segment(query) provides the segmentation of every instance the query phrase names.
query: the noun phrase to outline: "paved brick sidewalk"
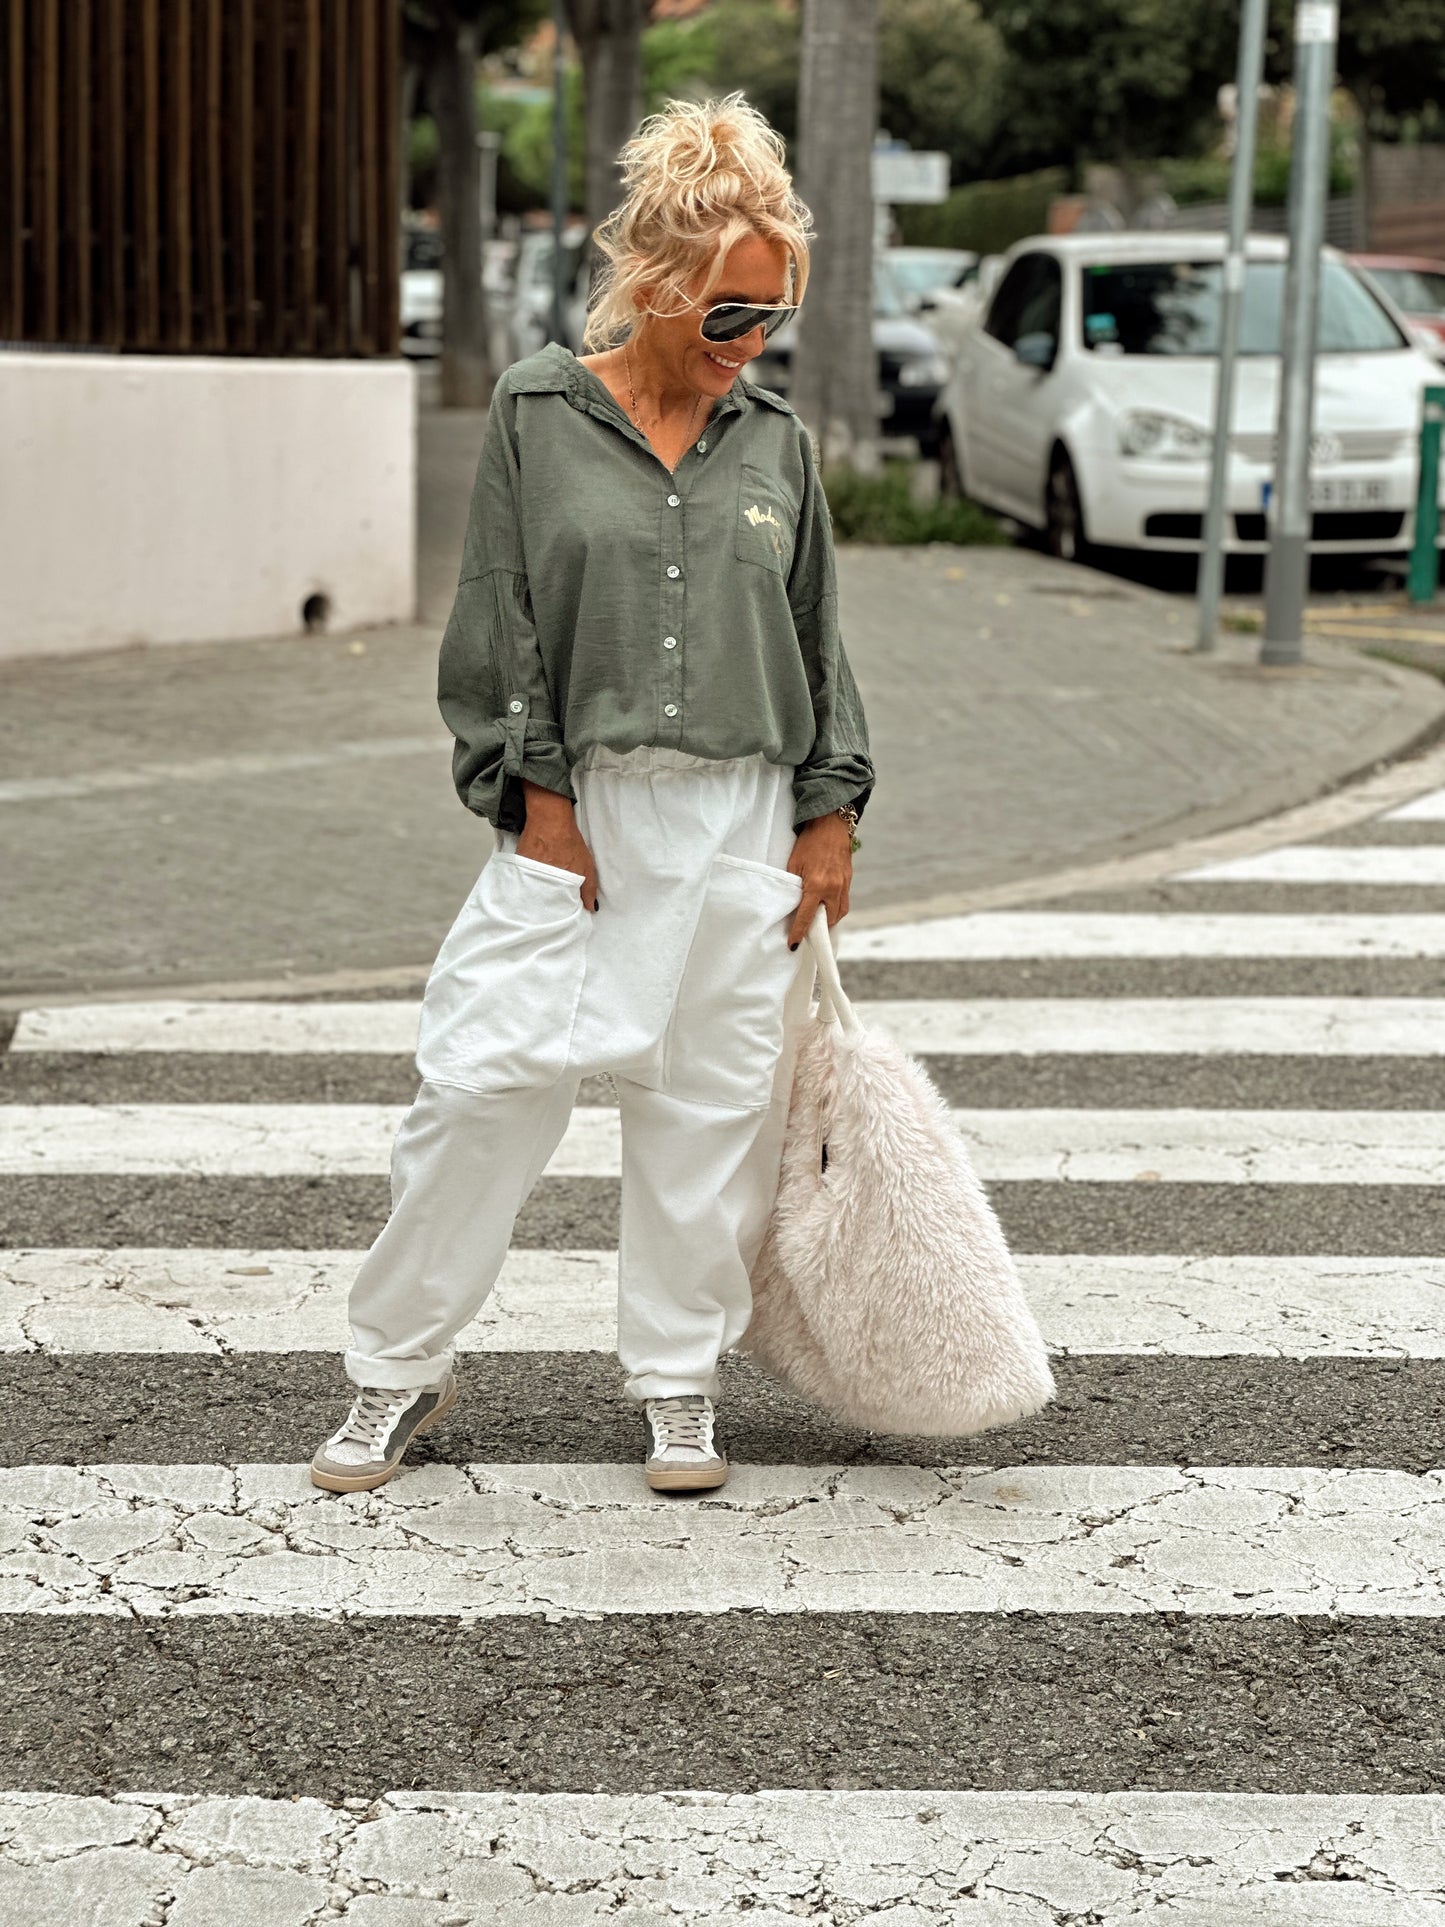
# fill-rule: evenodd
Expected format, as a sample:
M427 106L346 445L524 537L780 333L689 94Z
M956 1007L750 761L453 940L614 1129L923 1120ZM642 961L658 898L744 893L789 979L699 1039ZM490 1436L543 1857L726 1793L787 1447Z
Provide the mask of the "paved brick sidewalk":
M485 829L456 806L433 698L436 641L453 589L481 418L423 415L421 526L422 625L346 637L302 637L11 663L0 671L0 833L7 849L7 932L0 995L15 999L183 984L406 980L423 972L490 844ZM1188 654L1190 605L1144 587L1056 564L1024 550L858 550L839 555L845 634L867 700L881 785L867 821L854 904L862 916L921 906L970 888L1063 869L1260 816L1311 796L1404 747L1445 716L1445 684L1336 642L1314 641L1302 671L1261 672L1253 636L1231 636L1212 660Z

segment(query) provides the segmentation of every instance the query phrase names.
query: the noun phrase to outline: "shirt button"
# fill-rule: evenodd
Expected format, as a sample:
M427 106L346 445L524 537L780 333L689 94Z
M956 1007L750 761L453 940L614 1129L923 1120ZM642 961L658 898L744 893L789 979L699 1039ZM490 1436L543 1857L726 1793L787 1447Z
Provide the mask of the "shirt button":
M678 639L674 636L670 635L664 638L663 644L664 648L670 650L676 648Z
M678 713L678 706L670 703L664 706L664 714L670 718L675 717Z
M680 502L680 497L675 492L666 497L668 506L675 507L679 506Z
M706 452L707 442L704 437L696 444L697 448L700 453Z
M667 567L666 573L668 577L674 579L680 576L681 571L678 565L672 564Z
M524 705L520 700L514 700L509 703L509 708L512 713L517 714L522 712Z

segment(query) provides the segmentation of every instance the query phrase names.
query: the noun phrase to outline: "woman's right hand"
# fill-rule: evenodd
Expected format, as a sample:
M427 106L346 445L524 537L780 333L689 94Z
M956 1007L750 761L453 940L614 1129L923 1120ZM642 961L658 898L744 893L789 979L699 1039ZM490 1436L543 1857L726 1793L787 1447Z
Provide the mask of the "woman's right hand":
M574 805L565 797L525 779L526 821L517 843L517 854L551 866L581 874L585 878L579 893L584 907L595 912L598 906L598 883L594 858L577 825Z

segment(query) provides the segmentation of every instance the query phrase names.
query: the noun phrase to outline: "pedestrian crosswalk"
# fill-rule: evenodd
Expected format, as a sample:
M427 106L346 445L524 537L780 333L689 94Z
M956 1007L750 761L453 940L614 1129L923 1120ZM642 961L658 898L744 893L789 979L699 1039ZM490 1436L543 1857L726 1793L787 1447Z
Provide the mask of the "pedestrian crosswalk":
M529 1205L494 1298L463 1341L463 1404L401 1480L371 1496L316 1493L304 1459L341 1406L345 1290L385 1212L389 1139L406 1100L415 1000L97 1002L21 1012L0 1062L0 1668L11 1688L0 1762L0 1918L459 1927L475 1922L893 1920L900 1927L1019 1927L1159 1918L1193 1927L1445 1924L1445 1270L1445 792L1428 792L1339 841L1185 868L1155 889L847 932L843 960L863 1014L927 1059L989 1185L1056 1363L1059 1399L1036 1418L969 1442L854 1434L729 1359L720 1409L737 1470L720 1494L681 1502L645 1492L614 1366L618 1113L591 1087Z
M1445 1048L1445 998L1298 997L1010 998L859 1000L859 1018L891 1035L904 1049L917 1054L1226 1054L1334 1056L1436 1054ZM405 1055L415 1049L419 1006L399 1001L325 1005L227 1004L122 1004L27 1011L17 1025L12 1051L148 1052Z

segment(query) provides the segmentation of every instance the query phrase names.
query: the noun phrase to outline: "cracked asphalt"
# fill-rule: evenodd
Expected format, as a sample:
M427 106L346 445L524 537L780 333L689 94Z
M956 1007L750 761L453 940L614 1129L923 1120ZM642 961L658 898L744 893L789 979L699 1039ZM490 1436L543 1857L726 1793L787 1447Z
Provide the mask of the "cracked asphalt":
M1054 1351L1057 1398L1040 1414L974 1439L915 1439L844 1427L735 1356L723 1362L720 1408L733 1478L704 1500L647 1495L636 1472L642 1437L609 1347L620 1195L612 1176L546 1176L524 1208L485 1344L462 1357L459 1407L378 1494L320 1495L303 1466L347 1396L336 1353L345 1278L386 1217L388 1183L378 1167L199 1175L184 1144L150 1172L64 1169L70 1140L40 1123L0 1189L0 1921L35 1927L490 1927L490 1922L943 1927L1111 1927L1144 1917L1316 1927L1445 1927L1445 1214L1440 1210L1438 1000L1445 997L1445 888L1338 881L1308 886L1125 874L1026 902L1061 927L1095 917L1361 919L1383 954L1363 955L1360 929L1255 955L1235 931L1219 954L856 957L845 974L862 1000L1394 999L1387 1038L1318 1014L1310 1050L1213 1049L1198 1011L1187 1049L1042 1050L934 1051L925 1064L1002 1169L988 1187ZM229 977L251 997L287 997L286 972L315 970L323 998L418 997L434 926L471 860L464 822L432 840L440 793L401 805L414 709L398 708L391 759L285 775L254 810L234 874L177 906L176 878L203 875L220 835L213 800L175 823L166 731L241 670L180 652L148 696L145 664L96 666L138 773L80 865L101 912L87 931L49 901L43 868L112 806L94 785L53 801L52 846L28 857L15 1002L103 987L133 997L217 967L217 931L341 785L375 782L368 809L396 812L370 870L338 830L238 942ZM1024 810L964 881L1005 885L1029 867L1160 841L1177 771L1198 762L1178 806L1195 829L1270 795L1260 709L1288 728L1299 793L1343 773L1409 699L1409 680L1329 663L1278 704L1230 661L1194 675L1144 633L1155 605L1131 588L1112 641L1108 598L1068 621L1081 679L1026 720L1001 666L968 740L981 755L992 706L1004 776L1061 791L1086 763L1113 789L1095 827L1085 786L1047 836ZM404 1106L415 1085L406 1057L366 1051L9 1049L14 1016L0 1017L0 1127L24 1107L108 1107L118 1136L155 1106L274 1106L240 1131L282 1134L286 1106ZM353 724L416 677L416 637L392 636L346 666L332 642L288 664L273 644L251 652L297 699L284 728L253 704L241 724L283 756L341 682ZM1320 829L1318 851L1433 853L1445 820L1369 817ZM124 836L143 852L131 901L96 880ZM958 608L942 558L929 558L918 593L936 624ZM874 898L938 890L939 875L911 859ZM1121 723L1096 694L1122 696L1148 657L1147 699ZM892 577L861 562L854 594L877 617ZM39 676L30 715L78 686L73 668ZM884 853L918 841L907 815L879 818ZM1184 736L1197 723L1223 760L1209 768ZM1063 1140L1030 1114L1080 1114ZM1008 598L983 565L970 593ZM972 798L984 855L993 818Z

